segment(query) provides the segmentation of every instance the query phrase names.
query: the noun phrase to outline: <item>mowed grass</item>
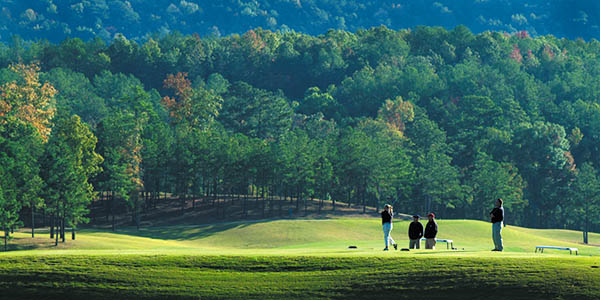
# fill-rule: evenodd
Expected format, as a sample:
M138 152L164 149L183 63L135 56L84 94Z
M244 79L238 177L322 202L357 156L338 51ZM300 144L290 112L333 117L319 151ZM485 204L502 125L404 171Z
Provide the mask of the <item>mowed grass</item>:
M71 253L120 253L124 251L134 253L160 254L164 252L179 252L187 254L226 254L239 255L243 254L306 255L316 254L321 255L352 255L357 254L373 255L386 254L381 251L384 246L380 220L372 218L341 218L339 219L316 219L270 220L222 223L192 226L176 226L141 228L138 232L135 228L122 228L116 232L96 230L85 230L78 232L76 241L71 241L69 233L65 244L60 243L58 247L54 247L54 241L49 239L47 233L38 233L33 241L26 231L16 233L16 239L12 243L16 249L23 248L36 249L22 252L11 252L11 255L50 253L55 253L59 250ZM579 248L582 255L600 255L600 247L581 244L582 232L566 230L545 230L506 226L503 230L503 237L506 251L510 253L533 253L536 245L547 245ZM438 220L439 231L438 238L454 240L454 246L462 253L488 251L493 248L490 223L472 220ZM392 235L401 248L408 247L408 221L394 222ZM445 244L439 243L435 251L418 251L419 254L439 254L454 255L455 251L447 251ZM590 233L590 244L600 245L600 234ZM553 254L568 255L568 251L548 251ZM350 245L358 246L356 250L347 250Z
M117 255L44 255L42 256L0 257L0 297L7 299L258 299L347 299L391 297L401 299L600 299L600 273L597 259L589 257L504 257L496 255L487 257L411 256L406 255L385 257L265 256Z
M47 234L38 234L34 240L22 231L11 244L36 249L0 253L0 299L301 299L344 299L393 297L399 299L600 299L600 247L580 245L581 232L561 230L539 230L508 226L503 231L506 250L502 253L491 252L491 224L469 220L439 220L439 238L453 239L458 250L446 250L445 244L438 244L438 250L396 251L384 252L380 220L368 218L345 218L316 220L272 220L224 223L198 226L177 226L146 228L139 231L127 227L115 233L95 230L84 230L78 233L76 242L69 240L55 249ZM543 254L533 254L535 245L550 245L576 247L581 251L579 257L564 251L547 251ZM396 222L392 235L402 247L406 247L408 222ZM600 244L600 234L590 234L590 244ZM348 245L357 245L358 249L348 249Z

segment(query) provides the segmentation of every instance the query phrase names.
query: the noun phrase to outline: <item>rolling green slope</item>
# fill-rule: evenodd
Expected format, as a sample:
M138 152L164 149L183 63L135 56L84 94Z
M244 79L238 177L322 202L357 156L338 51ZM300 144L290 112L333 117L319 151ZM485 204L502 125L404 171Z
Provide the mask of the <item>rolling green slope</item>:
M14 246L29 250L4 252L0 254L0 299L300 299L370 299L391 297L395 299L552 299L600 299L600 247L578 245L581 232L561 230L538 230L509 226L503 231L507 252L491 252L490 223L468 220L439 220L440 238L453 239L458 250L449 252L442 243L438 250L396 251L382 252L382 235L380 221L374 218L344 218L316 220L271 220L227 223L199 226L177 226L122 230L116 233L90 230L80 232L76 241L69 240L55 248L46 234L38 234L34 240L23 231L11 242ZM577 256L560 251L549 251L544 254L533 254L534 247L541 244L579 247L581 255ZM409 222L397 222L393 234L401 245L407 245L406 233ZM600 243L600 234L590 234L591 243ZM347 249L347 245L358 245L356 250Z
M127 228L114 233L108 231L86 230L79 232L75 241L69 240L55 248L52 240L45 234L39 234L33 240L25 233L17 233L17 239L12 242L22 249L33 249L33 251L24 251L19 254L38 253L51 253L55 251L79 253L94 252L127 251L133 253L159 253L164 252L198 254L307 254L340 254L349 253L370 255L380 253L383 247L383 236L379 220L374 218L341 218L339 219L322 219L270 220L243 222L222 223L194 226L175 226L143 228L139 231ZM582 255L600 255L600 247L581 245L581 232L565 230L541 230L510 226L506 226L503 233L506 252L517 253L532 253L536 245L549 245L577 247ZM491 225L485 222L470 220L439 220L439 238L454 240L454 245L459 252L470 253L489 250L493 247L491 237ZM401 247L408 247L407 233L409 222L403 221L394 223L392 235ZM430 253L449 254L444 243L439 243L436 251L419 251L419 253ZM600 234L590 234L590 244L600 244ZM347 250L348 245L358 245L358 250ZM559 251L551 251L545 253L566 254Z

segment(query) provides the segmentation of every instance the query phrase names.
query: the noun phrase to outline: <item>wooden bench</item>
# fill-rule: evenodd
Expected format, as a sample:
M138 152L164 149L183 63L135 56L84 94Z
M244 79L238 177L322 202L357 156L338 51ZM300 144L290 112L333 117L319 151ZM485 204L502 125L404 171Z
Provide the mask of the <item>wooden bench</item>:
M544 249L564 250L569 250L571 255L574 250L577 256L578 254L578 248L567 247L551 246L536 246L535 252L536 254L539 250L541 254L542 253L544 252Z
M447 249L454 249L453 244L453 240L447 239L439 239L435 238L436 242L439 242L446 243L447 247ZM425 238L421 238L421 241L425 241L427 239Z

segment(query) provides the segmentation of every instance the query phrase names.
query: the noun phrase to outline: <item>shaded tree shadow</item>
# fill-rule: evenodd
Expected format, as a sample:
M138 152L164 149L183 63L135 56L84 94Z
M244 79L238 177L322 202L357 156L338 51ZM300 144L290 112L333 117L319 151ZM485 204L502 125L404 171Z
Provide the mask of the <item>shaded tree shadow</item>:
M264 223L270 223L279 219L267 219L265 220L241 221L217 223L210 224L192 225L157 226L149 227L143 227L138 230L134 227L123 227L118 229L115 233L148 238L166 240L190 240L206 238L225 231L237 228L244 228L255 224ZM85 229L84 232L96 232L100 233L105 232L110 232L112 231L93 229Z

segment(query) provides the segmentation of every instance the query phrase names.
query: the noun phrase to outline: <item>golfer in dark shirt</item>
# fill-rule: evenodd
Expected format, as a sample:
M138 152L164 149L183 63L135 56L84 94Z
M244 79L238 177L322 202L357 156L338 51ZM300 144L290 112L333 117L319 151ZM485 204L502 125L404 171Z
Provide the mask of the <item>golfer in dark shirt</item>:
M492 235L495 248L491 251L503 251L503 242L501 232L502 232L504 213L503 204L503 200L500 198L498 198L495 203L495 208L491 211L490 215L492 224Z
M409 237L410 241L409 246L410 249L420 249L420 240L423 236L423 226L419 221L419 217L420 216L417 215L413 216L413 222L410 223L409 230Z
M429 213L428 216L429 222L426 224L424 236L426 239L426 249L435 249L436 240L436 236L438 231L438 227L436 222L435 219L435 214L433 213Z
M392 225L393 213L393 209L391 205L387 204L386 204L384 208L384 211L381 212L382 220L382 225L384 234L385 244L385 248L382 250L386 251L389 249L388 246L391 242L396 251L397 249L397 245L391 236L391 231L393 227Z

